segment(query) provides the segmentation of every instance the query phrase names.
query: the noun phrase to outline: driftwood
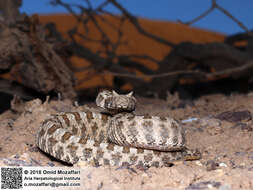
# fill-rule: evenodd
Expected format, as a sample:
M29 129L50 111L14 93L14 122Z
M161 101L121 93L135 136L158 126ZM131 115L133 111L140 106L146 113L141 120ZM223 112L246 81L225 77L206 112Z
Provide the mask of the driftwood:
M22 4L22 0L1 0L0 3L0 11L2 12L3 20L5 20L6 23L10 24L14 24L19 17L21 16L18 9Z
M16 81L24 86L35 90L44 94L47 94L51 92L61 93L63 97L73 99L77 97L74 88L74 77L72 71L67 66L63 59L55 52L53 45L46 41L45 31L39 23L37 17L35 16L31 18L24 16L23 19L19 19L14 25L10 25L3 21L0 24L0 30L1 28L0 37L1 41L0 48L0 70L1 74L9 72ZM20 94L20 92L12 92L15 94Z

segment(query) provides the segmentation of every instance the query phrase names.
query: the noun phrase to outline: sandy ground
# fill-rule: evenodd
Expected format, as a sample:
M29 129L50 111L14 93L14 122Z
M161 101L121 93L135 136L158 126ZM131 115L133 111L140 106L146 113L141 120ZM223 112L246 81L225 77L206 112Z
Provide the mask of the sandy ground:
M174 163L171 167L157 168L150 168L146 170L142 170L133 166L127 168L105 167L84 167L82 174L82 189L134 189L164 189L168 190L177 189L195 190L210 189L230 190L231 189L253 189L253 121L251 117L253 110L253 94L235 94L230 96L226 96L219 94L204 96L193 101L187 101L179 100L176 95L169 95L167 101L156 99L137 98L138 102L136 113L141 114L150 113L148 114L163 116L169 116L177 119L186 130L187 146L190 148L198 148L202 154L202 159L195 161L179 161ZM52 113L67 111L72 111L83 110L84 106L74 106L69 100L61 101L50 101L43 104L38 99L27 103L22 103L17 100L12 103L12 109L0 115L0 165L38 166L63 166L63 164L39 151L35 144L35 135L41 122ZM92 103L88 106L95 106Z

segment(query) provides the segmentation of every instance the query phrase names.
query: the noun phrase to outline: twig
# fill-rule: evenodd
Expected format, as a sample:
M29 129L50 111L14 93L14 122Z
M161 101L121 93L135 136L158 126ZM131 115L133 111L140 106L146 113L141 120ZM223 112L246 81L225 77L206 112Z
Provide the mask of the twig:
M130 78L141 79L150 79L166 77L171 76L187 74L200 74L205 75L206 73L199 71L187 71L181 70L183 71L177 71L165 73L159 74L154 74L148 75L144 74L140 76L135 75L133 74L119 73L108 71L106 71L102 74L110 74L114 76Z
M249 31L247 27L241 22L226 10L222 7L217 4L216 1L217 0L213 0L213 4L215 4L215 8L216 8L222 12L224 14L234 21L238 26L239 24L239 28L240 27L248 33Z
M121 57L125 57L139 59L143 59L151 61L155 63L158 63L159 61L159 60L147 55L132 54L122 54L118 56Z
M78 32L77 27L73 28L69 33L71 40L75 41L74 35L81 37L84 41L91 42L101 44L102 48L96 51L96 56L100 56L99 60L106 55L106 58L102 61L107 64L104 66L110 69L112 66L106 63L111 63L125 56L129 61L136 59L148 60L159 64L159 61L147 55L118 55L117 51L120 46L126 44L126 42L122 41L123 37L123 26L126 20L129 20L142 34L152 38L156 38L168 45L173 45L160 37L155 37L144 30L140 25L137 19L115 1L113 1L113 5L117 5L124 14L120 18L120 22L116 25L108 20L107 17L99 15L98 13L106 13L103 9L108 3L112 3L110 0L107 0L95 8L91 7L89 0L83 0L87 4L85 8L80 5L65 3L61 0L51 0L53 4L62 6L68 10L71 14L75 16L80 23L88 30L88 22L92 22L95 26L97 30L101 33L102 39L92 39L86 34L82 34ZM117 32L117 38L116 42L113 42L102 29L101 22L98 21L101 21ZM92 62L97 59L90 60L92 52L86 50L81 55L89 54L88 59L92 64L97 69L97 62ZM82 10L82 13L87 15L84 17L75 13L71 6L77 7ZM119 17L110 13L108 14L117 19ZM82 69L87 69L86 67Z
M150 79L166 77L170 76L174 76L191 74L195 74L199 76L200 78L207 79L224 76L227 76L235 74L239 72L249 71L247 70L252 69L253 69L253 61L248 61L247 63L241 66L228 69L221 71L210 73L208 73L196 70L190 71L183 70L171 72L164 73L158 74L154 74L148 75L144 74L140 76L135 75L133 74L117 73L109 71L106 71L102 74L110 74L114 76L130 78L141 79Z
M179 22L187 25L191 25L196 22L203 18L209 14L215 9L217 9L223 13L223 14L227 16L232 20L240 27L245 31L248 33L250 33L249 29L241 22L236 18L228 11L219 5L217 4L216 0L212 0L212 4L210 8L202 13L202 14L192 20L187 22L183 22L179 20Z
M211 6L208 10L205 11L201 14L195 18L190 21L186 22L182 22L181 20L178 20L179 23L187 25L191 25L203 18L205 17L215 9L215 6Z
M65 3L60 0L54 0L60 5L64 6L70 13L74 15L88 32L89 23L92 23L101 36L94 40L87 36L89 34L83 34L78 33L77 27L69 34L72 41L72 51L76 55L87 60L91 63L89 67L78 68L79 70L84 70L90 72L80 82L87 80L92 76L96 74L102 74L102 77L108 74L119 77L124 82L130 82L135 87L141 87L146 79L153 79L167 77L172 77L178 79L187 77L191 77L200 81L207 81L213 78L216 79L220 77L229 76L234 77L242 72L246 72L250 69L253 69L253 62L247 62L250 60L249 56L243 56L244 59L238 58L233 52L233 47L227 48L222 45L218 46L221 50L212 47L210 53L210 47L207 45L200 56L198 51L194 55L195 49L190 43L189 51L185 52L186 57L180 53L185 49L178 49L180 46L170 42L145 30L137 18L130 13L116 0L107 0L98 7L94 8L90 5L91 0L82 0L87 3L86 7ZM210 55L218 59L227 58L230 62L232 57L238 65L230 69L220 70L212 73L200 70L185 70L183 61L181 67L172 66L168 68L167 62L162 63L162 62L146 55L123 55L117 54L118 47L124 43L122 43L123 33L123 26L126 20L130 22L140 34L160 43L172 47L178 51L175 55L184 59L195 60L205 64L205 63L201 61L202 57L206 58ZM207 10L193 20L184 24L190 25L211 13L215 9L217 9L230 18L246 31L248 31L246 27L226 10L217 4L216 0L212 0L212 6ZM120 18L105 10L104 7L109 4L109 3L121 11L122 15L120 22L116 24L110 21L109 17L104 17L105 13L108 14L116 19ZM94 52L84 45L77 44L75 40L75 35L79 35L83 39L88 42L100 43L102 48ZM161 69L156 72L146 69L138 62L132 60L145 60L143 59L154 62L159 65ZM105 32L103 23L118 33L115 41L109 37L111 36ZM82 14L78 15L71 6L80 8ZM145 74L140 75L136 75L135 72L130 72L131 69ZM177 71L167 72L166 71L171 71L177 67ZM173 60L175 64L177 60ZM167 70L162 69L166 67ZM181 63L180 60L177 62Z
M14 24L17 19L18 19L20 15L19 10L19 8L22 4L22 0L1 0L0 3L0 7L1 15L3 15L5 22L10 24Z
M124 16L128 18L128 19L135 27L139 32L145 36L150 38L163 44L165 44L169 46L174 47L175 45L175 44L164 39L160 37L146 31L142 28L137 18L132 15L115 0L109 0L112 4L122 12Z

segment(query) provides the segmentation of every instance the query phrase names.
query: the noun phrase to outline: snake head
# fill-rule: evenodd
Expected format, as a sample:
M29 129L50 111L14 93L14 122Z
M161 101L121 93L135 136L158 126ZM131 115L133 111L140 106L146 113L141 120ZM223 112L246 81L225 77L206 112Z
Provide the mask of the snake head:
M102 108L112 113L126 112L130 112L135 110L136 102L136 100L134 96L133 97L133 92L131 92L127 94L120 94L116 93L118 92L105 90L101 92L97 95L96 102L97 106Z

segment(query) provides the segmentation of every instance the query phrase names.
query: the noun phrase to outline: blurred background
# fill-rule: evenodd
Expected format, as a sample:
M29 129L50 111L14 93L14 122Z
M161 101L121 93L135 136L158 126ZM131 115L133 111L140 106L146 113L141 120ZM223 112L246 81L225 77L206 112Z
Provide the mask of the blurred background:
M124 94L133 90L137 96L166 99L169 94L179 93L179 97L185 99L193 99L205 94L216 93L230 94L236 92L244 93L252 90L253 58L252 17L253 3L249 0L240 1L234 0L199 0L191 1L187 0L169 1L159 0L155 1L147 0L129 1L109 0L46 0L42 1L26 0L0 0L1 26L0 67L1 75L0 85L1 95L9 100L15 95L23 99L32 99L37 97L44 99L48 95L52 98L65 98L81 102L93 101L100 89L113 89Z
M171 21L177 22L179 20L183 21L187 21L198 16L205 11L211 7L212 1L210 0L197 0L193 1L185 0L170 1L158 0L137 0L139 1L131 0L121 1L118 2L133 14L133 15L144 18L156 20ZM192 26L213 31L220 32L226 34L233 34L239 32L243 32L243 30L228 17L218 10L215 10L209 14L209 15L195 23ZM251 22L252 16L253 4L251 0L237 1L239 0L232 0L228 1L224 0L218 0L217 3L228 11L239 20L243 22L248 28L252 28L253 23ZM23 0L23 4L20 9L21 11L26 13L30 15L33 14L45 14L68 13L68 12L64 7L60 6L52 6L49 0L38 1L30 0ZM112 6L106 6L106 10L115 14L120 14L119 10ZM100 0L95 0L90 2L94 8L100 5L102 1ZM69 0L64 2L75 3L83 3L83 0Z

